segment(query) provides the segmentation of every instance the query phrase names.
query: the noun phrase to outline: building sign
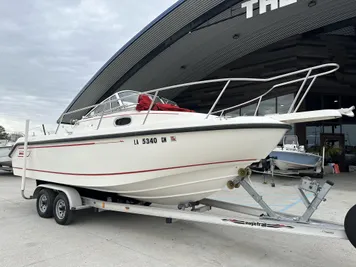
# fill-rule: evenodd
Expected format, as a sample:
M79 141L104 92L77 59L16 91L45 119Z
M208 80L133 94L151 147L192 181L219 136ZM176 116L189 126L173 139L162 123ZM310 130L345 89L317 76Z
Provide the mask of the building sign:
M246 18L252 18L253 16L253 10L255 5L259 3L259 14L262 14L267 12L267 7L269 6L271 11L283 7L296 3L297 3L298 0L248 0L250 1L243 2L241 6L241 8L245 8L246 10Z

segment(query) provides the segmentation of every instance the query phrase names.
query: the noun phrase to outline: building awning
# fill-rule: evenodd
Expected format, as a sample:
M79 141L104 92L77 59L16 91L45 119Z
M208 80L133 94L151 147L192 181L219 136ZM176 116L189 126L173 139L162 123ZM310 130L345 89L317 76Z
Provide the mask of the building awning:
M228 0L184 0L176 3L157 18L132 39L107 62L82 89L69 105L64 112L68 112L98 103L117 91L125 89L143 91L170 85L201 80L226 65L238 59L259 49L289 37L342 21L354 19L356 12L356 0L325 0L321 1L293 0L276 0L266 7L258 4L254 4L252 17L246 6L251 6L254 1ZM79 119L88 111L84 111L66 116L62 122L67 123L72 119ZM183 89L168 92L163 96L174 99Z

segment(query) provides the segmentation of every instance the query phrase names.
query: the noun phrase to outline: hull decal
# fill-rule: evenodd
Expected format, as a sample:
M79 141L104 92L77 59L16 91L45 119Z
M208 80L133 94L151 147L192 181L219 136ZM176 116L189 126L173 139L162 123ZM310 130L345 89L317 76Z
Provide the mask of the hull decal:
M289 225L279 224L267 223L263 222L247 221L240 220L234 219L223 219L221 220L231 222L237 224L253 226L260 227L277 228L289 228L293 229L294 227Z

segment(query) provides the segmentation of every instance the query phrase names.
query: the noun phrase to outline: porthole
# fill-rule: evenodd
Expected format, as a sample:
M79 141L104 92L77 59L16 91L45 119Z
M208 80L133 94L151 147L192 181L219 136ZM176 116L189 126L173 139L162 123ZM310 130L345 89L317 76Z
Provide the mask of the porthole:
M117 118L114 123L115 123L116 126L122 126L127 125L131 123L131 118L127 117L122 117L124 118Z

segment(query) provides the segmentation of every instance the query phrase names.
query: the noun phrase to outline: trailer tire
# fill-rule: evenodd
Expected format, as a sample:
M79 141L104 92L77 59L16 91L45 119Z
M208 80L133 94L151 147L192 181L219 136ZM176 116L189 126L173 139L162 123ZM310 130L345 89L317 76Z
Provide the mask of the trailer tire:
M53 216L53 206L56 195L54 191L53 190L44 188L43 190L42 188L38 194L36 202L36 207L38 215L43 218L52 218Z
M354 205L347 213L345 217L344 224L345 231L348 238L352 245L356 248L356 226L355 228L356 222L356 205Z
M70 208L70 206L68 198L65 193L61 192L56 196L56 197L54 201L53 210L53 215L56 222L61 225L69 225L73 220L73 216L74 216L73 212Z

